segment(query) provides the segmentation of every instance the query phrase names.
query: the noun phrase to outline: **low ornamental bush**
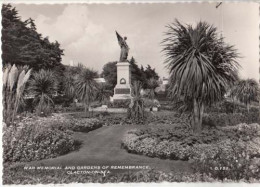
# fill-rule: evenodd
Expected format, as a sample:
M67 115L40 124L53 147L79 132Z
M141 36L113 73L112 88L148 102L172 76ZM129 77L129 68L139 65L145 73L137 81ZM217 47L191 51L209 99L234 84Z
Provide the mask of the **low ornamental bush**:
M246 106L243 104L238 103L225 100L227 101L223 101L212 106L208 107L205 108L206 113L221 113L229 113L227 114L234 113L248 113ZM250 108L250 112L259 112L259 108L253 106L253 107Z
M236 125L241 123L245 123L249 124L254 123L259 123L259 112L255 111L257 112L243 113L228 113L230 114L224 113L210 113L205 115L203 119L203 123L204 125L213 126L229 126Z
M129 99L125 100L121 100L117 99L119 100L114 100L113 102L108 104L108 107L111 108L128 108L130 104L131 100Z
M227 180L242 181L240 180L249 181L260 180L260 160L259 155L260 157L259 150L260 142L259 140L255 152L258 148L258 155L252 154L252 148L245 143L245 142L240 140L238 141L228 140L230 141L223 141L218 145L218 149L216 149L212 155L212 151L203 152L200 156L194 159L194 165L195 171L205 174L219 180Z
M71 123L67 124L67 128L73 131L80 132L88 132L96 129L102 127L102 122L99 120L95 118L82 118L78 119L73 119L72 118Z
M163 128L153 128L134 130L129 131L125 136L122 142L122 147L126 149L128 152L146 155L152 157L166 158L171 159L178 160L182 160L201 159L201 155L209 153L211 154L210 158L214 158L222 148L223 142L231 140L234 141L243 141L247 146L248 151L251 157L260 157L260 126L257 124L240 124L233 127L224 127L218 130L216 129L204 129L200 135L194 135L187 129L183 127L179 126L169 129Z
M19 123L15 126L4 127L3 132L3 158L4 162L12 162L21 161L23 162L35 160L39 160L47 158L52 158L61 155L65 154L77 148L78 142L72 138L72 132L59 127L61 122L56 120L49 119L45 120L44 118L39 118L35 119L30 119L24 120Z
M157 125L166 124L184 124L182 125L189 124L189 122L190 124L188 115L184 113L182 114L181 114L177 112L161 111L153 113L148 113L148 116L146 120L146 124L153 124Z

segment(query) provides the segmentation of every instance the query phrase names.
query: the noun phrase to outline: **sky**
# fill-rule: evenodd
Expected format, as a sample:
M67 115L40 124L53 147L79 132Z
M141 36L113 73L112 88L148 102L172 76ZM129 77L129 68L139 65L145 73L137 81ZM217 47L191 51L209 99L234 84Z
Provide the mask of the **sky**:
M138 65L143 65L145 68L148 64L155 69L161 77L168 77L168 71L165 67L164 61L165 57L161 51L162 49L161 41L165 38L164 32L167 31L166 25L173 23L176 18L182 23L195 25L198 21L205 21L217 27L219 34L222 30L225 42L235 46L241 57L238 61L241 66L239 71L241 78L250 78L259 79L259 11L257 3L224 3L216 10L216 3L167 3L145 4L53 4L55 5L41 4L36 5L30 4L13 4L17 9L23 21L30 17L35 20L38 32L44 36L48 36L51 42L56 40L60 43L65 55L62 58L62 63L68 65L72 59L75 64L80 63L101 73L103 65L108 62L119 61L120 49L117 40L115 30L119 32L122 36L127 36L127 42L130 48L129 55L129 59L133 56L136 60Z

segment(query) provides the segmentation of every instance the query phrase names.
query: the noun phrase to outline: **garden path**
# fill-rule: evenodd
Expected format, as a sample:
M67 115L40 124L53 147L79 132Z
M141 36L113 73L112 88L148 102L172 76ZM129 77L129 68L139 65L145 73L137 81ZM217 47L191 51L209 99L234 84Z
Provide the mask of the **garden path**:
M130 165L135 165L149 166L152 168L168 172L190 172L190 164L186 161L181 161L165 160L157 158L151 158L146 156L133 154L128 153L127 151L121 148L121 141L123 136L127 130L141 127L136 125L120 125L116 126L106 126L90 132L86 133L76 132L74 135L76 139L82 141L81 149L56 158L42 160L40 161L34 161L27 164L31 165L60 166L88 166L107 165L111 166Z

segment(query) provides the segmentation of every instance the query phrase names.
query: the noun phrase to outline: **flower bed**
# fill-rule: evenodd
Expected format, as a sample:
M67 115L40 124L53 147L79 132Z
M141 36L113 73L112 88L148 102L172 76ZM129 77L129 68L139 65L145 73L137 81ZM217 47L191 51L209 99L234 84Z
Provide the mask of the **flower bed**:
M229 126L236 125L240 123L245 123L249 124L254 123L259 123L259 111L252 111L254 112L246 113L228 113L230 114L224 113L213 113L205 114L203 121L203 122L205 125L214 126Z
M56 157L65 154L78 148L80 142L74 140L72 135L72 131L83 132L88 132L96 129L102 127L102 123L98 119L92 118L75 118L71 116L63 114L53 114L52 116L46 117L40 117L30 116L24 119L15 126L5 127L3 132L4 132L3 140L4 156L4 162L29 161Z
M96 129L102 127L102 123L98 119L94 118L84 118L80 119L75 119L71 120L72 122L67 125L68 128L73 131L80 132L88 132Z
M123 140L122 145L128 152L133 153L140 154L152 157L158 157L163 159L184 160L189 160L194 167L195 172L207 175L217 180L225 181L227 180L240 181L238 180L250 181L259 180L260 174L260 126L257 124L240 124L235 126L224 127L217 129L209 129L205 130L199 135L194 135L187 129L179 125L174 126L173 128L157 127L129 131L125 136Z
M165 158L177 160L177 159L184 160L188 160L196 158L200 158L203 153L208 151L212 153L212 159L223 148L223 144L228 140L237 141L242 141L246 145L249 152L251 156L255 156L260 157L260 136L259 132L260 130L260 126L257 124L245 125L247 124L241 124L231 127L224 127L220 129L204 129L200 135L194 135L189 129L184 127L180 125L177 125L172 128L158 127L152 127L147 129L132 130L127 133L123 139L122 146L129 152L141 154L153 157Z
M4 127L3 132L4 132L3 139L3 156L4 162L28 161L45 159L46 158L51 158L68 153L69 152L76 149L79 142L75 141L72 137L72 132L67 130L64 128L60 128L62 121L57 120L50 118L28 118L30 119L25 119L18 123L16 126Z

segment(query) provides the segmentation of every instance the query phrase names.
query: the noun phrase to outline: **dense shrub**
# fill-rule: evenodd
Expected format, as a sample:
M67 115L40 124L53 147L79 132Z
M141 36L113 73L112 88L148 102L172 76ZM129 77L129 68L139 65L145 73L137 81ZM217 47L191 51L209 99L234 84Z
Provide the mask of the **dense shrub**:
M209 107L206 107L205 111L208 113L226 113L248 113L246 106L243 104L235 102L225 100ZM250 110L250 112L259 112L259 108L255 107L252 107Z
M178 112L160 111L159 112L151 113L149 113L146 120L146 124L153 124L157 125L166 124L180 124L185 126L186 125L190 123L188 115L184 113L182 114L178 113Z
M57 114L53 115L53 117L61 122L59 125L56 125L57 128L65 129L74 131L79 132L88 132L96 129L102 127L103 123L104 122L102 122L96 118L89 118L83 117L87 114L83 113L80 113L76 114L69 115L65 114Z
M69 97L66 95L59 95L53 98L54 105L55 104L56 105L61 105L63 107L69 107L73 102L73 98Z
M73 106L65 107L61 105L55 105L54 112L58 113L71 112L77 112L84 111L84 107L82 106Z
M119 100L114 100L113 102L108 104L108 107L111 108L128 108L130 104L131 100L129 99L125 100L121 100L117 99Z
M88 132L96 129L102 127L102 124L100 120L93 118L83 118L79 119L73 119L72 118L71 123L67 124L67 128L73 131L80 132Z
M253 142L254 146L255 146L253 151L252 147L243 141L239 140L239 141L230 140L228 141L222 141L215 153L213 155L211 151L203 152L200 157L194 159L194 166L195 170L201 173L205 173L210 176L217 179L224 180L226 179L240 181L238 180L254 181L251 179L260 179L260 158L256 158L260 156L259 151L260 142L258 139L258 143ZM258 154L254 154L254 151L258 151Z
M249 124L254 123L258 123L259 121L259 112L251 112L249 113L228 113L230 114L224 113L210 113L205 115L203 119L203 123L204 125L213 126L229 126L236 125L240 123L245 123Z
M27 161L38 160L46 158L52 158L64 154L68 153L70 151L75 150L77 146L77 142L73 139L71 135L71 131L68 131L63 128L57 128L57 126L60 126L60 121L49 118L34 118L32 119L27 119L22 121L15 126L5 127L3 131L3 148L4 152L3 154L4 158L4 162Z
M212 154L210 158L214 158L223 147L223 142L231 140L234 141L243 141L248 148L248 152L250 153L251 157L260 157L260 148L259 150L260 142L260 126L257 124L252 124L248 125L244 124L240 124L232 127L224 127L220 129L204 129L200 135L194 135L189 129L184 127L180 125L169 128L163 127L155 127L146 129L132 130L127 133L123 139L122 146L129 152L146 155L152 157L186 160L195 159L201 159L201 155L209 153Z

